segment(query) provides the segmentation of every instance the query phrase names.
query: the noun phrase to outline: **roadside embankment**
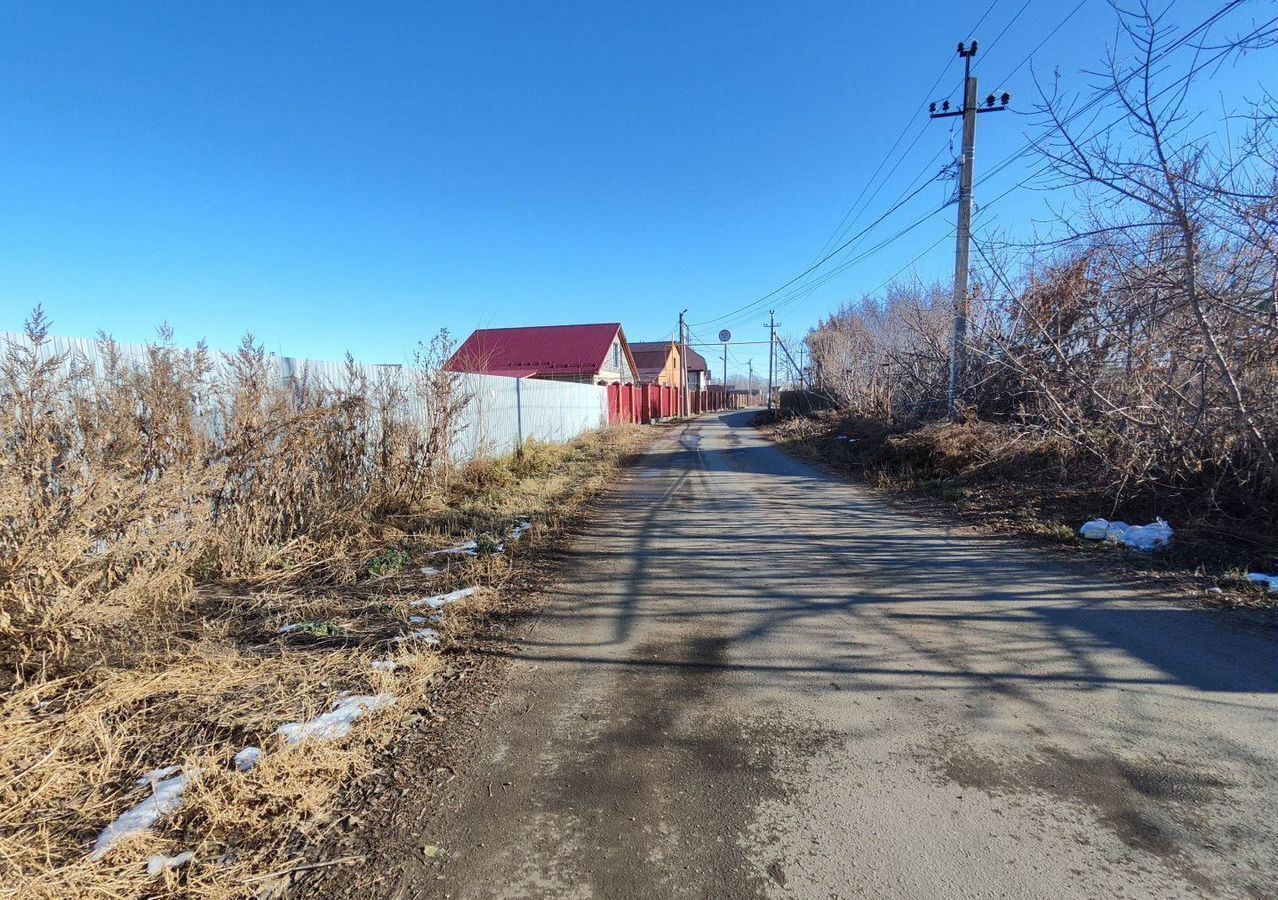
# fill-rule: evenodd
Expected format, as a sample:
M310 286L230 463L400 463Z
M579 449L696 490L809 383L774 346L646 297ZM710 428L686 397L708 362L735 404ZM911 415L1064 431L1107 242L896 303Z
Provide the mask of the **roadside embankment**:
M1105 554L1108 561L1125 561L1146 571L1179 580L1184 588L1216 605L1272 606L1276 597L1245 577L1248 571L1278 572L1278 543L1273 510L1257 510L1252 518L1240 521L1206 505L1197 506L1182 493L1171 499L1161 496L1156 484L1132 486L1117 499L1112 485L1097 478L1095 466L1073 445L1052 435L983 421L895 423L828 410L808 416L761 416L757 423L768 436L789 451L864 482L885 493L931 506L937 511L959 516L967 523L999 532L1019 534L1078 552ZM1078 528L1096 517L1151 523L1159 516L1173 523L1176 537L1167 549L1152 555L1113 550L1112 546L1082 540Z

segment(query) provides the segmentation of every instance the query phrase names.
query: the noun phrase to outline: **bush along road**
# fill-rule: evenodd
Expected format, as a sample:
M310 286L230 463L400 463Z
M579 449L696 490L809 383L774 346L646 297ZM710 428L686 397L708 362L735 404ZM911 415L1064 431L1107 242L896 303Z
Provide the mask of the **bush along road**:
M751 412L705 416L662 438L598 506L563 559L536 622L485 651L503 674L457 727L466 734L440 777L438 756L402 753L386 763L398 790L379 793L370 821L348 844L366 861L302 886L312 896L500 898L987 897L1257 897L1278 895L1278 742L1278 646L1272 633L1229 610L1187 608L1160 597L1147 581L1120 576L1007 539L917 519L776 448L750 426Z

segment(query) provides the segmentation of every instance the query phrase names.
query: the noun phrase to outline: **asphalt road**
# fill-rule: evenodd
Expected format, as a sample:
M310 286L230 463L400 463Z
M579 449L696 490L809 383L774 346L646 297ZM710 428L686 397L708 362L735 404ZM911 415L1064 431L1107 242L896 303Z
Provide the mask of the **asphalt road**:
M1188 609L1097 576L1090 565L911 517L775 449L748 426L749 412L704 417L659 444L619 485L575 548L546 613L528 636L474 754L460 763L454 813L428 825L428 840L445 854L396 886L396 895L480 898L651 898L1278 897L1278 643L1224 613Z

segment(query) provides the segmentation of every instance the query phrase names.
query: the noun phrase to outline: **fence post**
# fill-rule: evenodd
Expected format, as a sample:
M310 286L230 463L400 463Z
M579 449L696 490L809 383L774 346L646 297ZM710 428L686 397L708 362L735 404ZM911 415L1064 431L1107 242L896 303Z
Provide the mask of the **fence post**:
M524 442L522 428L522 406L521 393L522 377L516 377L515 382L516 415L517 437L517 451L522 452Z

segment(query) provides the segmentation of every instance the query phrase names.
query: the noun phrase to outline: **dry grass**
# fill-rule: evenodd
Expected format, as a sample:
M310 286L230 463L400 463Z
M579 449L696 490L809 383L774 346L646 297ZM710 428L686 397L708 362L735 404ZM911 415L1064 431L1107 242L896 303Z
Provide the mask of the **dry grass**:
M452 467L447 462L448 417L422 424L397 413L405 398L386 385L304 386L288 394L264 386L262 353L248 343L229 368L215 372L207 354L156 346L146 368L111 367L108 343L107 370L88 375L61 361L10 348L0 369L0 640L0 731L0 898L254 896L333 823L348 784L364 775L424 697L452 642L474 628L528 555L648 437L638 428L593 434L566 446L531 445L519 456ZM148 796L135 782L144 771L178 764L192 779L176 812L93 863L88 852L103 827ZM325 711L344 694L393 694L396 704L367 715L342 740L286 744L275 729ZM466 586L482 590L445 611L438 648L396 640L422 626L411 599ZM523 516L534 521L532 532L500 554L441 556L432 551L470 539L496 544ZM195 860L179 869L148 877L146 858L191 850ZM456 410L445 379L422 375L423 398ZM246 745L263 748L262 760L248 772L237 771L232 757ZM372 662L390 657L401 664L393 671L375 670ZM217 430L200 420L211 403L218 412ZM31 332L38 342L46 326L36 317ZM419 573L427 564L443 571L431 579ZM282 624L308 626L280 635Z

